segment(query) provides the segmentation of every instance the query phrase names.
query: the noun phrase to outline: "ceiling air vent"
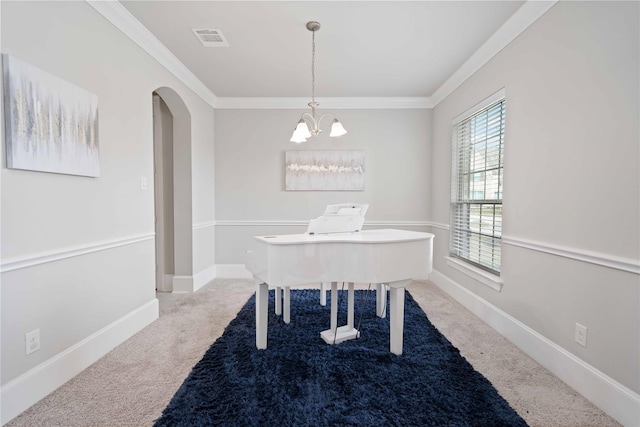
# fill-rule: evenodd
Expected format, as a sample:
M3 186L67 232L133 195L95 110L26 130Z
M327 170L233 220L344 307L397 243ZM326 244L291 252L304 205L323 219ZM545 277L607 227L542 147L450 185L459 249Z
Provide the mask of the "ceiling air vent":
M191 29L205 47L229 47L229 45L221 31L217 29Z

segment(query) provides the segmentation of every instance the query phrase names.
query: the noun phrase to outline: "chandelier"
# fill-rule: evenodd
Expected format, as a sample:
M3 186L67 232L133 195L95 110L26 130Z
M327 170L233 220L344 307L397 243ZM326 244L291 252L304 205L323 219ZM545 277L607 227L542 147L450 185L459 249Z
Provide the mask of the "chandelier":
M306 28L312 32L312 61L311 65L312 83L312 102L308 103L311 108L311 114L307 113L303 113L294 131L290 140L292 142L299 143L306 142L309 137L315 137L321 133L320 124L325 117L333 117L333 121L329 137L338 137L348 133L338 119L332 114L328 113L323 115L317 120L315 111L319 104L315 100L315 32L320 29L320 23L315 21L311 21L306 24ZM308 128L310 124L311 129Z

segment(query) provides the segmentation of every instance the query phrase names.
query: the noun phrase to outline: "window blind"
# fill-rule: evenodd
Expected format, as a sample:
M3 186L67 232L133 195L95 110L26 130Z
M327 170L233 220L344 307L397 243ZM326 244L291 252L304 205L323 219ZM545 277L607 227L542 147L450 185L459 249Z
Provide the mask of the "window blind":
M450 254L483 269L499 275L501 263L503 162L505 115L505 100L501 99L453 125L452 186L450 231Z

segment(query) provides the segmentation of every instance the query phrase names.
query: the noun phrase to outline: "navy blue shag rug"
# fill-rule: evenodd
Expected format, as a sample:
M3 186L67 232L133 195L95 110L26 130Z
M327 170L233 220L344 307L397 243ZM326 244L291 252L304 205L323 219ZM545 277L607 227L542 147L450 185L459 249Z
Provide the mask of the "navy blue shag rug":
M389 352L389 318L378 318L375 314L375 292L355 291L355 324L360 323L361 338L334 345L326 345L319 334L329 326L331 308L319 306L319 290L291 290L291 323L287 325L274 312L274 291L269 292L268 349L258 351L255 346L255 295L251 297L236 317L195 366L154 426L387 426L526 426L525 422L498 393L488 380L472 368L459 352L431 323L410 294L406 293L403 355L397 356ZM346 323L346 290L340 297L339 325Z

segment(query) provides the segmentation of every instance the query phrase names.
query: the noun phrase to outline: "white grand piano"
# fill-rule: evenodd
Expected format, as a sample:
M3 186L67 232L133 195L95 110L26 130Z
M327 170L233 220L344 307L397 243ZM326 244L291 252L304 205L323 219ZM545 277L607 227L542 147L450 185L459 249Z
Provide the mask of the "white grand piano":
M256 236L254 249L248 252L246 267L260 282L257 286L256 297L256 345L258 349L267 349L268 288L285 288L283 317L285 322L289 323L289 289L293 286L320 283L331 283L331 314L330 329L321 332L321 336L329 345L357 337L358 333L353 324L353 283L377 283L377 314L383 317L386 304L386 291L381 295L381 284L386 284L390 290L390 351L398 355L402 354L404 314L404 288L412 279L426 278L432 270L432 260L433 234L402 230L384 229L334 233L322 233L326 228L302 234ZM347 325L337 327L337 282L347 282L349 287ZM280 297L276 294L276 313L281 312ZM357 214L354 210L345 215ZM339 220L346 224L350 221Z

